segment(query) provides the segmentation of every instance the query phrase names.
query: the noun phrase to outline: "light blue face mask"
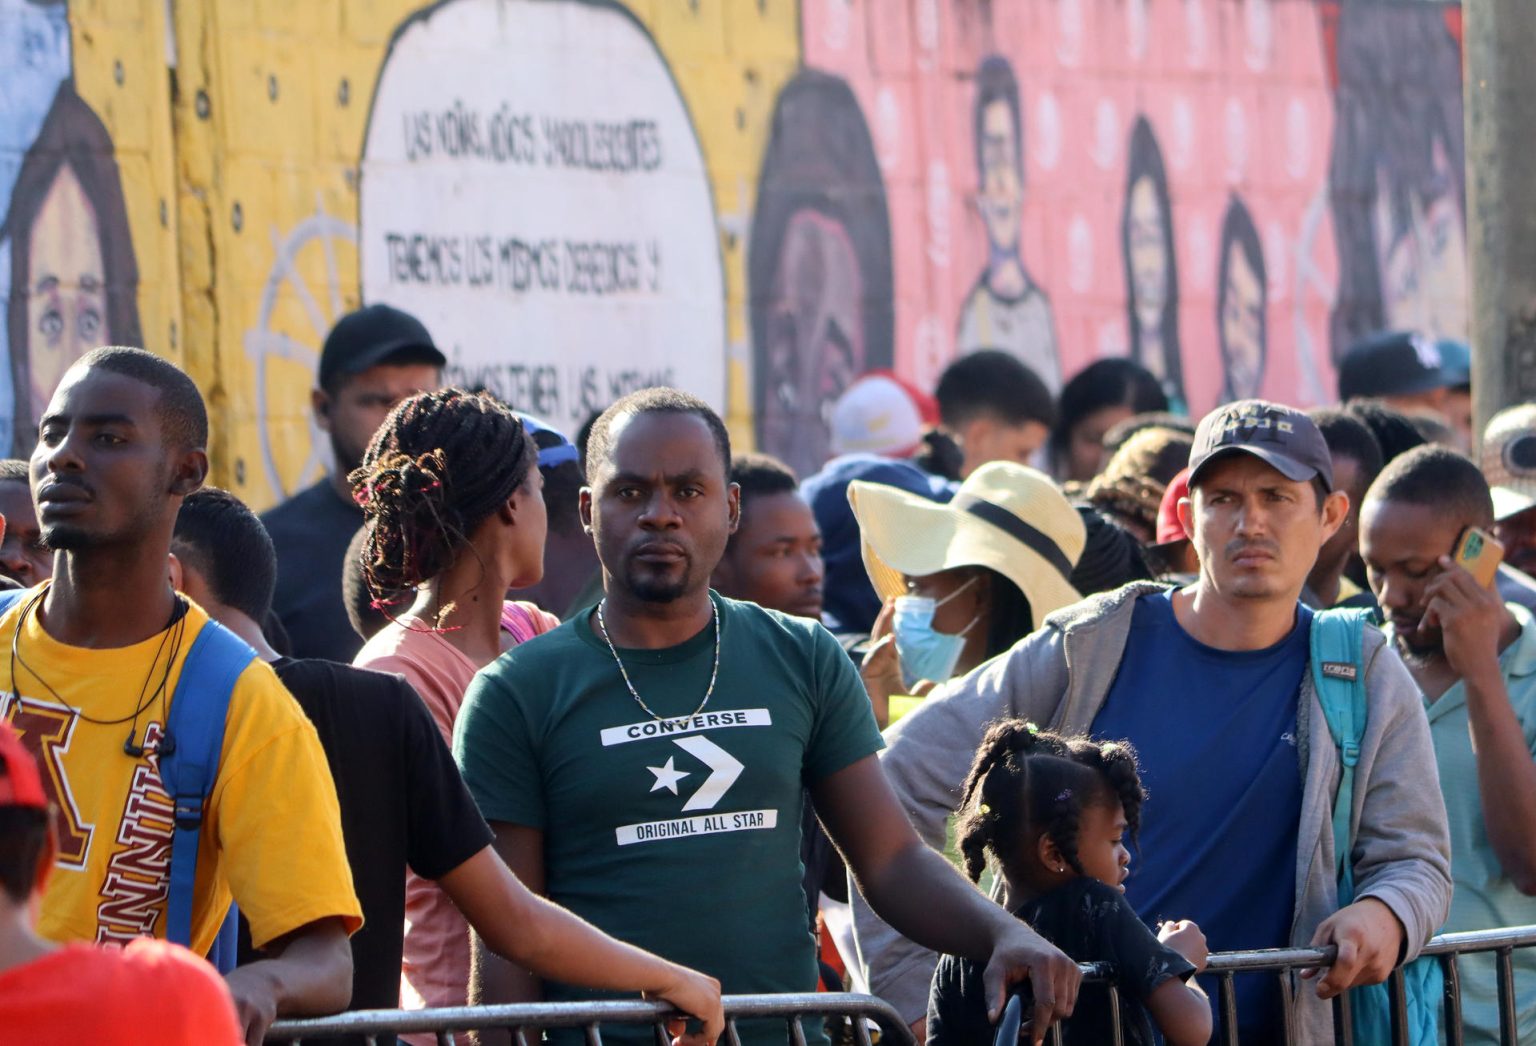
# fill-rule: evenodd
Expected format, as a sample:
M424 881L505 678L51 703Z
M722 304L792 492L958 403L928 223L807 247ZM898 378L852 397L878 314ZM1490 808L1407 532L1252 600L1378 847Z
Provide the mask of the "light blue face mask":
M936 684L950 680L966 643L966 636L979 620L979 615L957 634L939 632L933 626L933 618L937 609L974 584L974 577L939 601L929 597L909 595L897 597L894 604L893 629L904 685L910 690L922 679Z

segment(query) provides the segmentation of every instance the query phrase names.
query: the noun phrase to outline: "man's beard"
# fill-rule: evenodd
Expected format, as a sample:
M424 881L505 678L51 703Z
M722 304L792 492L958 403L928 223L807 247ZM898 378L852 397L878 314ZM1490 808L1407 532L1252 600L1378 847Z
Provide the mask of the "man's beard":
M637 576L637 572L632 568L625 576L626 586L635 597L643 602L665 604L673 602L680 598L688 591L690 578L686 573L675 579L660 578L655 576Z
M1393 644L1403 661L1411 666L1421 668L1426 667L1442 659L1444 655L1443 641L1438 639L1421 643L1411 643L1404 634L1394 631Z
M67 524L55 524L40 528L40 539L44 546L51 551L80 551L89 549L102 543L97 536L81 528L72 527Z

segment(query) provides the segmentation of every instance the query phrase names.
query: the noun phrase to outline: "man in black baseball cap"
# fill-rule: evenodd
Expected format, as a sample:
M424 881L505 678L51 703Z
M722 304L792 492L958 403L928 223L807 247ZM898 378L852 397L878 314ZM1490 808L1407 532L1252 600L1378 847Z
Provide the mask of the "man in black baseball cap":
M1464 343L1409 331L1390 331L1375 334L1349 347L1340 363L1338 374L1339 399L1344 402L1366 398L1380 399L1393 409L1410 414L1432 410L1452 426L1464 452L1470 448L1470 353Z
M1303 483L1320 478L1324 495L1333 489L1332 458L1325 439L1310 417L1289 407L1260 400L1241 400L1218 408L1202 419L1197 428L1190 459L1190 487L1195 486L1202 472L1220 457L1234 453L1245 453L1262 460L1291 481Z
M278 554L278 574L273 607L292 644L291 655L350 662L362 644L346 616L341 579L346 547L364 519L353 499L347 476L360 462L370 440L395 404L415 393L438 389L446 360L419 319L391 306L373 303L340 319L324 341L318 371L318 386L311 393L317 425L329 434L335 463L329 475L262 516Z

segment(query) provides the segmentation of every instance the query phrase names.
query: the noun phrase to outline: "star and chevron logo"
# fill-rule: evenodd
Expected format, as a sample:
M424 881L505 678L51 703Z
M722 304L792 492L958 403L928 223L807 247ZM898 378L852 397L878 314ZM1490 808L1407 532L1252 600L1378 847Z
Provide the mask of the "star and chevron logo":
M673 739L672 743L708 766L710 774L682 807L683 811L712 810L740 776L744 768L743 764L717 745L702 736ZM675 768L675 757L669 757L663 767L646 767L657 778L649 791L655 792L665 788L675 795L679 795L678 782L693 775L688 771L680 771Z
M742 762L702 733L733 728L772 726L772 717L767 709L743 709L627 724L602 730L599 737L604 747L643 741L660 741L681 750L704 767L706 771L678 767L678 756L669 750L664 762L644 766L651 776L648 793L665 792L684 799L680 812L696 816L625 825L615 829L618 846L688 836L776 828L779 811L770 809L714 812L746 769Z

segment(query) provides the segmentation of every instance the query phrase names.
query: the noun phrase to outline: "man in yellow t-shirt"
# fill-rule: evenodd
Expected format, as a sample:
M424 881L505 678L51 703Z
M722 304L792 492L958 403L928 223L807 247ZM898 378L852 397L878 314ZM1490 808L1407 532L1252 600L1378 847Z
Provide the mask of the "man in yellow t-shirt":
M44 769L45 782L59 810L59 865L42 907L39 932L54 940L122 941L165 934L172 828L171 805L157 771L169 710L185 657L209 618L170 587L167 555L181 499L201 486L207 473L207 417L197 387L173 365L139 349L107 348L90 353L68 371L44 414L31 464L31 483L44 542L55 551L54 575L0 618L0 717L11 722ZM335 789L314 729L266 664L254 660L239 677L230 699L217 778L204 813L192 915L192 947L202 953L210 947L232 896L251 924L253 944L269 957L231 972L227 978L248 1042L259 1043L274 1017L340 1011L350 996L351 960L346 937L362 923L343 846Z

